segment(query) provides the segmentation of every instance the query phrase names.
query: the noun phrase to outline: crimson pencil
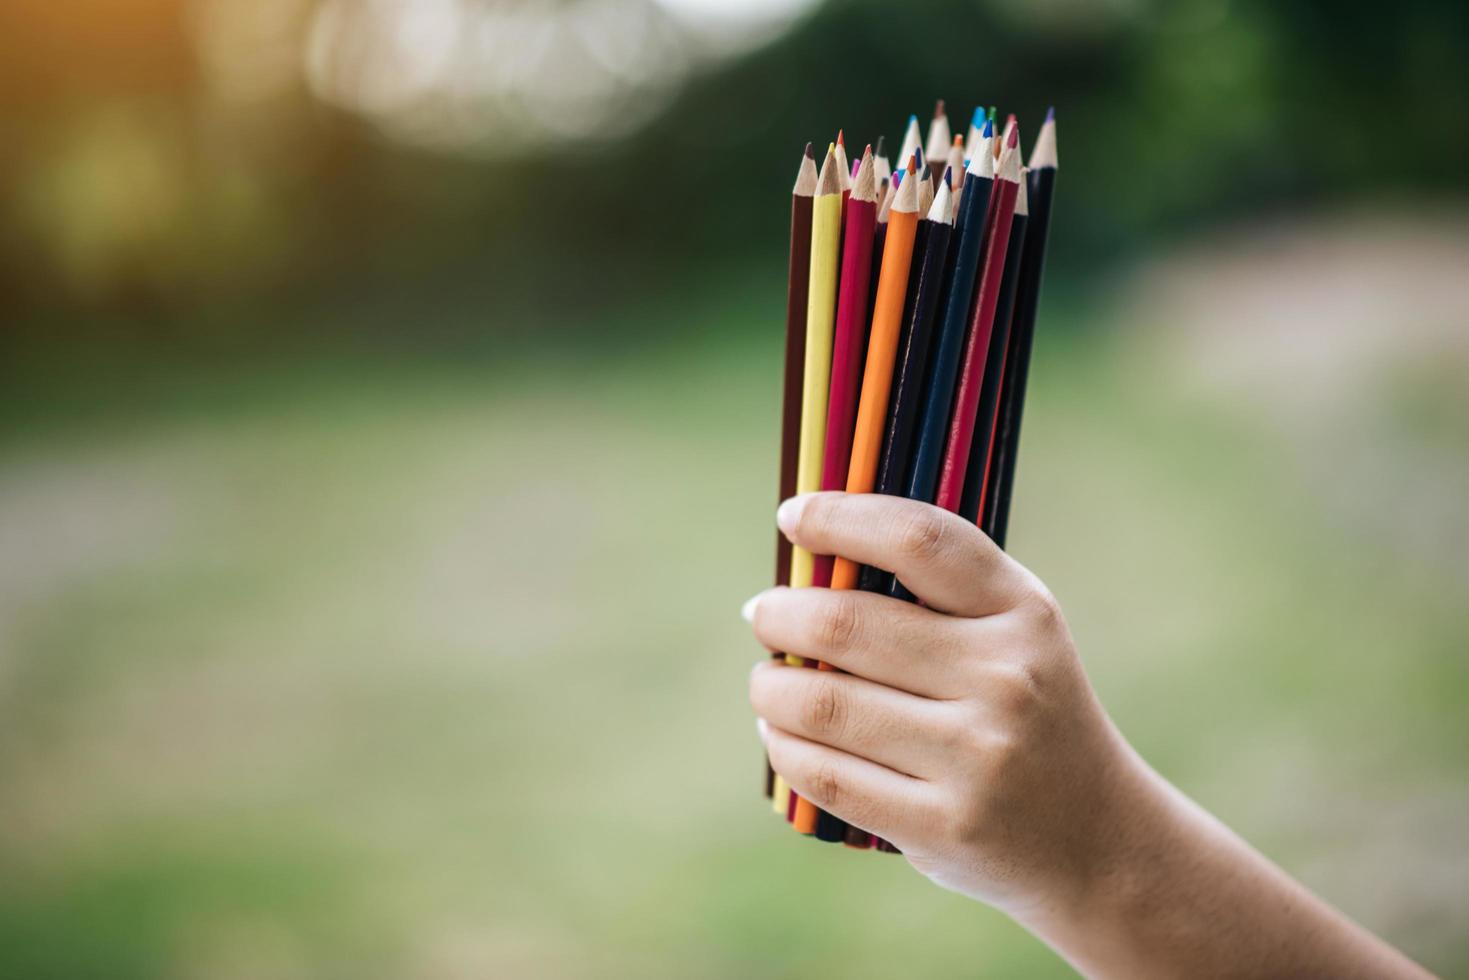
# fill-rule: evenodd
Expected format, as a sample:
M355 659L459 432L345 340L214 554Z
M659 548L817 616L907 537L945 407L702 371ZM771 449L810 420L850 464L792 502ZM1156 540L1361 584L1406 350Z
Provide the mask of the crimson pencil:
M1005 375L1002 381L1001 405L995 452L984 494L982 527L1001 548L1005 546L1018 452L1026 388L1048 238L1051 211L1058 166L1055 109L1049 110L1032 152L1027 183L1030 215L1018 283Z
M1012 128L997 171L991 205L992 216L986 231L987 245L984 251L977 295L966 338L964 356L935 499L936 505L952 512L958 512L969 461L986 364L1004 270L1020 177L1018 130Z
M871 151L870 146L864 153L846 208L827 415L826 437L821 482L821 490L840 490L844 488L849 461L861 371L864 360L872 257L876 219L876 188L874 184ZM833 557L817 555L813 567L813 586L824 587L830 584Z
M999 295L984 373L969 460L959 510L960 515L977 525L982 505L982 493L992 459L1003 375L1007 364L1008 343L1017 284L1028 220L1028 201L1026 175L1022 169L1006 254Z

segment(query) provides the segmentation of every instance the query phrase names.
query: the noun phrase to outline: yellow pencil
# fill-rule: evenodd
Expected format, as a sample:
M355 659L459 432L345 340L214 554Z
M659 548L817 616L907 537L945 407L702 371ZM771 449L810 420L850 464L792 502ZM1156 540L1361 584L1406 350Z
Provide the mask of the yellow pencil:
M843 193L840 165L832 145L820 170L813 212L800 434L798 445L796 493L818 492L822 474L839 263ZM803 548L792 548L790 587L808 587L812 584L813 556ZM783 817L788 812L790 791L783 778L776 776L771 807ZM802 666L805 659L787 654L787 664Z
M814 202L800 436L798 446L796 489L797 494L819 491L825 441L836 298L839 268L842 191L839 162L834 149L830 149L819 176L817 194ZM792 550L791 587L805 587L812 583L813 557L809 551L798 547ZM799 665L804 662L797 657L788 657L788 663Z

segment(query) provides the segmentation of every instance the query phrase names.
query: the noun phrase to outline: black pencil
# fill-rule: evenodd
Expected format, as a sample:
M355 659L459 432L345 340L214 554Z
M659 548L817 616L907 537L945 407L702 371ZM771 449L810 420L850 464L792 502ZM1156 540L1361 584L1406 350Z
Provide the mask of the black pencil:
M994 458L984 494L984 512L981 526L1001 548L1005 545L1017 462L1028 372L1032 349L1058 163L1055 118L1052 108L1040 130L1030 160L1030 171L1027 177L1030 214L1016 294L1005 376L1002 381L1000 417Z

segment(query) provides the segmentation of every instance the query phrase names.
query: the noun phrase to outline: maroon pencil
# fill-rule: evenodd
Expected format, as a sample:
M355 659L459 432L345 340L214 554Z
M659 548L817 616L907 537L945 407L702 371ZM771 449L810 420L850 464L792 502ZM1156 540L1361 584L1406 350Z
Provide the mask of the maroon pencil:
M812 145L809 141L805 147L792 194L791 221L779 471L778 502L795 495L803 377L813 204L817 181ZM776 586L788 585L791 562L791 543L777 529L775 579ZM765 795L773 798L775 774L767 759L765 769ZM773 659L783 659L783 654L775 653Z

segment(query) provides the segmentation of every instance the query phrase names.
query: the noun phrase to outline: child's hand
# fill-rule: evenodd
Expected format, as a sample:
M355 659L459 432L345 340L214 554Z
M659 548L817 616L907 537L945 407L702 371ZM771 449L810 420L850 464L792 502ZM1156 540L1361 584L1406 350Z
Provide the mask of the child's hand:
M770 649L825 661L844 673L787 668L767 661L754 670L749 689L774 769L801 795L850 823L892 841L917 869L941 885L1017 912L1041 899L1077 895L1107 851L1103 845L1118 804L1119 773L1131 765L1131 756L1093 696L1060 610L1044 586L971 524L939 508L891 496L826 493L795 498L781 507L777 522L793 542L819 554L834 554L892 571L928 608L869 593L779 588L762 593L745 609L761 642Z

